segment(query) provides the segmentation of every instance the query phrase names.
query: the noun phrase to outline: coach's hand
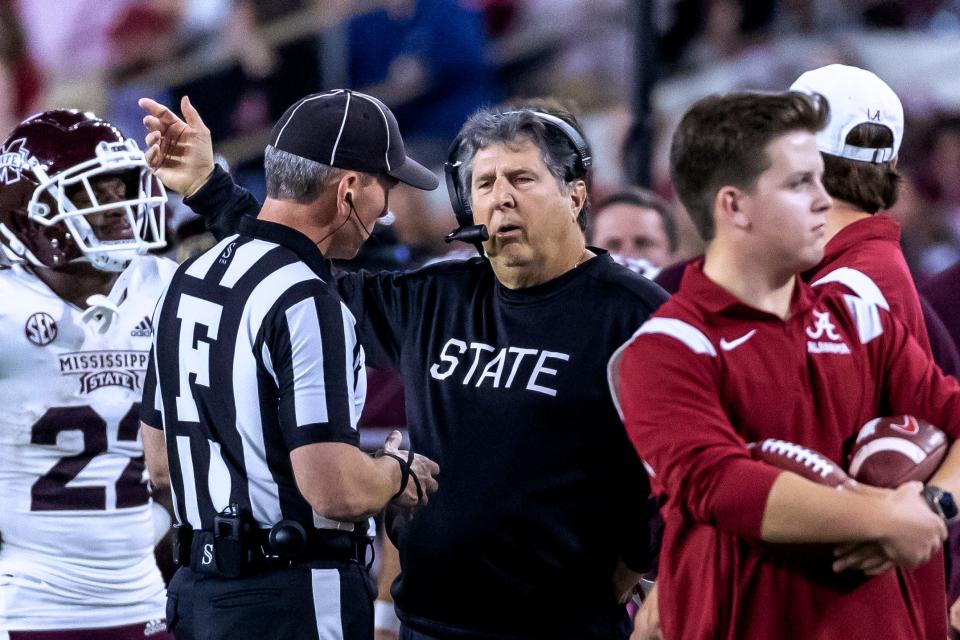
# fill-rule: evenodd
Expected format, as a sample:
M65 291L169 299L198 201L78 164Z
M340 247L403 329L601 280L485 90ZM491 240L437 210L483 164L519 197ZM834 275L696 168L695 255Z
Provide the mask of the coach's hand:
M399 506L407 508L428 504L429 495L435 492L439 486L435 477L440 471L438 464L426 457L416 453L410 463L409 478L401 494L392 501ZM383 450L405 460L409 458L409 451L399 449L403 437L399 431L393 430L385 441Z
M879 514L882 533L878 541L882 546L886 555L898 565L915 566L923 564L940 548L947 537L947 529L943 520L931 510L921 495L923 484L912 480L889 492L885 500L887 504L883 513Z
M204 185L214 169L213 151L210 131L205 125L196 109L191 104L188 97L184 96L181 101L181 109L185 120L179 117L167 107L149 98L141 98L137 104L149 114L142 119L147 131L146 139L146 159L153 172L167 188L185 196L191 196Z

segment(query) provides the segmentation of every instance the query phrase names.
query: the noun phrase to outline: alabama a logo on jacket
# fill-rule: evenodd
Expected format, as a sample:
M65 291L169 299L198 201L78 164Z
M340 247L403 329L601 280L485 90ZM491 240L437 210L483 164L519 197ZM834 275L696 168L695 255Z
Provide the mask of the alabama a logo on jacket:
M812 326L808 326L805 330L808 338L807 345L808 352L814 354L834 354L845 355L850 354L850 349L844 341L831 320L829 312L813 310L815 320Z

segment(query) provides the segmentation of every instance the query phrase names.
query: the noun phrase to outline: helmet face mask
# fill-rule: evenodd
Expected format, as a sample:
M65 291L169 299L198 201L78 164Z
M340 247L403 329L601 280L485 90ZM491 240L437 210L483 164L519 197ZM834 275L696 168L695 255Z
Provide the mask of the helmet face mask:
M121 271L137 255L165 246L165 190L149 169L144 155L134 140L125 138L111 125L88 114L72 111L53 111L32 117L16 128L0 151L0 166L7 170L0 174L0 239L7 257L13 260L55 269L74 262L87 262L100 270ZM131 231L121 238L100 237L92 220L121 215ZM98 197L97 182L108 177L120 177L126 186L123 199Z

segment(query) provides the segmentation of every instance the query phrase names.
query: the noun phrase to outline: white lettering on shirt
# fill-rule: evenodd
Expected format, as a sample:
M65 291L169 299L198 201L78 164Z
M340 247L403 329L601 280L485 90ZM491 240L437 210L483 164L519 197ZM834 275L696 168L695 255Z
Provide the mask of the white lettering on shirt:
M452 346L457 348L460 354L467 352L467 343L456 339L449 339L445 344L441 351L440 358L443 362L449 364L449 368L445 371L441 373L439 363L432 365L430 369L431 376L438 380L443 380L452 375L459 363L459 358L447 354L448 347Z
M460 383L471 386L510 389L517 377L525 389L555 397L558 391L550 385L550 377L558 375L557 363L571 360L569 354L552 351L514 347L496 347L480 342L467 342L451 338L446 341L440 351L439 361L430 365L431 378L442 381L448 379L457 371L461 361L469 358L470 364ZM503 375L508 366L510 371L504 383Z
M475 385L476 387L480 387L485 378L490 377L493 379L492 387L499 388L501 374L502 374L507 350L500 349L497 353L493 360L488 363L479 377Z
M808 353L817 354L830 354L847 355L851 353L849 348L844 342L807 341Z
M543 351L541 354L527 385L527 389L552 396L556 396L556 390L536 384L537 378L541 373L555 376L558 373L556 369L549 368L544 366L546 359L550 357L559 359L563 361L569 360L569 355L557 352Z
M470 348L475 351L475 357L462 383L467 386L480 361L481 352L484 351L492 352L495 350L492 346L481 343L470 343Z
M537 349L530 349L512 347L508 348L509 353L514 353L518 356L515 360L506 384L506 388L510 388L521 362L526 355L532 355L537 353Z

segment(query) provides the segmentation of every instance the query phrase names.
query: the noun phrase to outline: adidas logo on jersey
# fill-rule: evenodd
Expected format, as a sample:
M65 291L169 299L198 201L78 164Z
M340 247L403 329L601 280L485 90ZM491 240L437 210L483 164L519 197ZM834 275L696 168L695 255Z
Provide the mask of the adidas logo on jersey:
M148 316L145 316L135 328L131 331L130 335L134 337L151 337L153 333L152 319Z

